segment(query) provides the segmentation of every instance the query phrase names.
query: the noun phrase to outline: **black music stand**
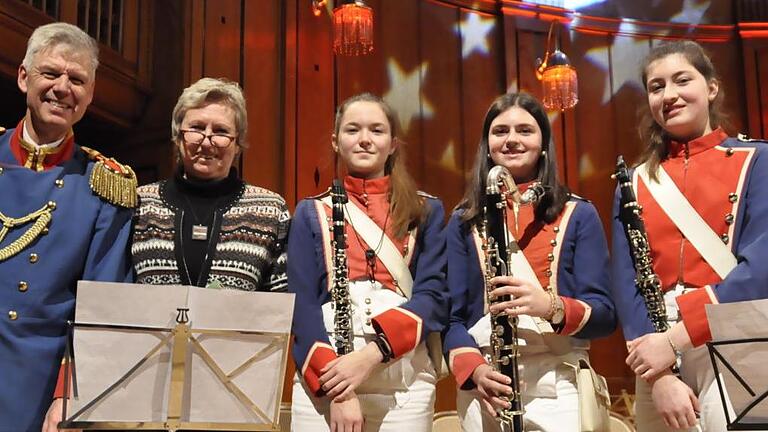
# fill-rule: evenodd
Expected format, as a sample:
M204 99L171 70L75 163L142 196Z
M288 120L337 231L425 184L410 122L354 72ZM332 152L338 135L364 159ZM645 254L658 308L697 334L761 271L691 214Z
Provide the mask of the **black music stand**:
M763 338L752 338L725 340L706 343L708 348L724 411L728 430L738 431L743 430L768 430L768 418L762 416L755 421L749 421L754 409L764 403L768 406L768 385L763 389L755 389L754 384L750 384L748 377L744 376L745 369L741 374L733 364L739 358L728 358L728 354L722 352L725 348L736 345L768 343L768 337ZM735 417L731 418L730 406L726 390L726 382L730 382L732 389L736 388L748 394L752 399L740 412L734 413Z

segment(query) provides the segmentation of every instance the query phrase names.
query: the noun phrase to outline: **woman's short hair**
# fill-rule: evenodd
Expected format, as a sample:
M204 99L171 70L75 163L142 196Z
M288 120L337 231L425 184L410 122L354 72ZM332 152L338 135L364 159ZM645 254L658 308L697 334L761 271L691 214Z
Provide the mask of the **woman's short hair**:
M94 74L99 64L98 58L99 54L99 48L97 42L85 32L79 28L71 24L60 22L55 22L38 27L32 34L27 43L27 49L22 64L28 71L31 67L35 56L40 52L59 45L66 45L74 51L87 53L91 61L92 72Z
M230 107L234 112L237 137L236 142L242 149L248 148L247 133L247 112L245 100L241 87L236 83L223 78L203 78L184 89L177 102L173 111L171 127L173 141L181 140L180 133L181 125L188 110L200 108L216 102Z

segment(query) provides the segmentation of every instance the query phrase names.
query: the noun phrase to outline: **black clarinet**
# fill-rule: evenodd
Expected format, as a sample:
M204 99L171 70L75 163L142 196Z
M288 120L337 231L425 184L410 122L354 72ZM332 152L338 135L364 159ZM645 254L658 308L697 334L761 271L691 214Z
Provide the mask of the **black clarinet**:
M664 332L669 329L663 291L659 277L654 271L647 235L642 215L642 207L638 204L626 164L621 154L617 160L615 172L613 176L617 181L620 189L619 219L623 226L630 248L636 275L636 285L644 300L648 312L648 316L653 325L656 332Z
M506 215L506 195L511 194L518 194L516 185L508 171L501 166L494 166L489 172L487 179L484 227L486 264L485 279L485 286L489 304L511 300L509 295L493 298L490 293L493 289L490 279L496 276L506 276L510 275L508 246L509 242ZM510 403L510 408L497 410L501 431L523 432L523 408L520 387L518 328L518 316L511 317L503 313L491 314L491 366L497 371L510 378L513 392L510 396L504 398Z
M354 350L353 341L352 314L352 307L349 289L347 258L346 250L347 246L345 228L344 207L348 200L347 195L341 180L335 178L332 183L331 193L332 205L332 237L331 244L333 251L333 281L331 290L332 304L334 311L334 342L336 353L340 356L350 353Z

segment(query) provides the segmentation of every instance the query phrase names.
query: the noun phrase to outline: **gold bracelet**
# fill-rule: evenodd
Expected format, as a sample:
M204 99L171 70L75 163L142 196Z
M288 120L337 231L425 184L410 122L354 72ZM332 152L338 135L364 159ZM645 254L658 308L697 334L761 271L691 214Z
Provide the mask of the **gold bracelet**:
M673 342L670 336L668 330L667 332L663 332L668 342L674 353L676 358L680 358L682 355L682 351L678 349L674 343Z
M553 318L556 311L556 307L557 297L553 289L548 289L550 290L546 290L550 298L550 307L546 318L545 319L550 322Z

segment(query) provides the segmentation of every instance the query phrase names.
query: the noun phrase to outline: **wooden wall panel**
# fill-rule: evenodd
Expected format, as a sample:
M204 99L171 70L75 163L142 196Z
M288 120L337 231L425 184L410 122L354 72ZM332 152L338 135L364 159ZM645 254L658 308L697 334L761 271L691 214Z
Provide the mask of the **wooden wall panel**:
M745 97L744 104L747 111L748 135L753 136L765 136L762 129L761 108L760 85L758 81L758 56L754 49L747 46L742 46L741 56L744 66L744 83ZM746 95L755 95L750 97Z
M296 201L323 191L330 185L333 174L332 158L330 149L333 124L332 114L335 108L335 99L331 23L327 16L319 17L313 16L308 3L301 3L297 10L298 33L297 54L297 80L296 107L297 111L296 134L296 191L294 197Z
M243 70L241 82L246 98L249 121L249 137L250 147L242 156L242 175L249 182L273 190L284 191L282 171L284 158L283 145L284 140L282 124L283 112L278 108L282 106L282 48L282 20L283 6L280 0L263 0L258 3L243 2Z
M762 108L761 113L761 129L759 130L760 134L754 136L759 137L768 137L768 109L766 109L766 101L768 101L768 83L762 82L759 78L756 80L759 91L755 93L757 94ZM768 76L768 48L764 48L757 51L757 66L758 76L763 77ZM754 100L754 95L749 98Z
M402 0L382 0L378 11L381 18L376 24L382 27L381 37L376 43L381 45L381 53L386 60L384 67L386 75L382 89L384 99L393 107L399 118L401 130L400 136L407 144L407 164L409 171L420 186L425 177L424 169L425 165L422 137L423 125L433 110L423 96L424 82L441 72L422 61L422 52L419 40L427 30L420 27L421 2Z
M461 142L463 104L456 102L461 100L460 85L462 81L461 66L461 43L455 31L459 14L458 8L445 7L431 3L422 3L420 27L429 31L423 31L420 41L423 64L427 65L428 76L423 85L424 101L429 104L434 112L433 117L425 121L417 148L425 155L423 169L427 172L420 184L421 188L429 193L450 192L439 197L443 200L447 211L457 202L464 187L463 179L464 167L462 155L456 151L467 145Z
M463 173L469 173L473 166L482 132L484 118L490 104L500 95L505 92L507 86L503 58L494 54L502 51L503 39L503 20L499 17L489 14L461 9L460 23L462 35L461 58L461 98L462 122L461 151L456 153L463 155Z
M241 33L243 29L241 20L242 10L240 0L218 0L214 2L206 1L204 14L203 65L203 76L219 78L224 77L232 80L239 81L241 77L241 56L242 42Z
M741 51L737 49L737 45L732 43L721 43L702 42L702 44L711 57L714 65L720 77L721 83L720 89L724 92L725 96L723 103L723 108L728 117L731 128L730 133L734 135L739 132L748 133L747 107L744 83L744 64L742 60Z

